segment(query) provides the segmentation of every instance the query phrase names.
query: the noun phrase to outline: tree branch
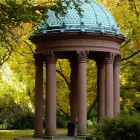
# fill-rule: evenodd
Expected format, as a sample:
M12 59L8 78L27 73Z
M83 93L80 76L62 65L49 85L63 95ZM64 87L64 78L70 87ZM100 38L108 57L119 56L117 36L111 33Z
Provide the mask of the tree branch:
M32 48L30 44L26 41L24 41L25 45L26 43L32 53L32 54L36 54L35 53Z
M62 77L66 83L68 87L68 88L70 92L70 83L67 78L60 70L56 69L56 71L61 77L62 75Z
M0 66L9 59L12 53L12 51L10 52L11 51L6 51L2 58L1 58L0 62Z
M140 53L140 50L139 50L135 52L131 55L127 57L120 60L121 61L127 60L131 58L139 53Z

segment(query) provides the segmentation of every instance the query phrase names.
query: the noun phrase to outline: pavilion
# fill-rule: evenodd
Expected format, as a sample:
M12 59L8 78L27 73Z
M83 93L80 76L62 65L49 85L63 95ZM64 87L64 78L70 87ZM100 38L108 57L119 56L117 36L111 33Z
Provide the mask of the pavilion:
M35 130L34 137L44 137L43 130L43 68L44 62L46 65L46 77L47 85L46 83L45 122L45 135L55 135L56 133L56 76L56 63L57 59L68 59L70 63L71 71L71 94L71 122L76 123L78 127L78 135L87 135L87 119L86 98L87 94L86 83L86 63L88 58L95 61L97 65L97 117L99 121L106 117L114 117L120 110L120 92L119 73L120 51L120 45L125 39L124 35L122 35L118 26L116 22L113 17L107 9L100 4L94 0L92 0L88 3L84 2L84 0L81 1L82 16L78 15L77 11L73 8L67 10L67 15L59 15L56 17L54 12L50 10L45 14L49 17L41 20L40 23L34 32L30 37L30 39L36 46L36 54L34 55L36 71L35 76Z

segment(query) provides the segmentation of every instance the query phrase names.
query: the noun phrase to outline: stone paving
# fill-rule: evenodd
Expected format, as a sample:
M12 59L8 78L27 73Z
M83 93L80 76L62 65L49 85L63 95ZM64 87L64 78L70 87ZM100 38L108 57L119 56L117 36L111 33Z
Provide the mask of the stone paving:
M20 137L13 139L16 140L51 140L49 139L44 138L46 139L43 138L37 138L27 137L23 136L25 137ZM73 137L67 137L61 136L63 137L52 138L52 140L77 140Z
M62 136L58 136L50 139L44 138L46 139L42 138L36 138L24 136L18 137L13 140L94 140L92 138L78 137L74 137L66 136L60 135Z

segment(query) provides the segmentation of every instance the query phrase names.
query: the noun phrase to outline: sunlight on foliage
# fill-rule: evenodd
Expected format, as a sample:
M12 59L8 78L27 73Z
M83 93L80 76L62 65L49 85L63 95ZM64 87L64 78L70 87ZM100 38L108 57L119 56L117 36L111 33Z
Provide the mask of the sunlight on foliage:
M28 39L38 24L41 18L43 18L48 9L54 10L56 14L65 14L67 9L70 8L70 2L74 2L75 10L76 8L79 14L81 10L77 7L81 5L80 4L79 0L64 1L46 0L0 0L0 67L0 116L6 116L22 109L25 111L34 112L34 98L35 90L34 88L35 70L33 54L35 53L35 46ZM96 0L109 9L115 18L117 23L121 29L122 33L126 35L127 37L126 41L121 45L121 70L120 74L121 90L121 109L128 109L132 107L136 104L139 108L140 94L140 55L139 51L140 47L140 4L139 0ZM70 108L69 104L70 96L69 97L70 89L70 64L68 60L61 60L63 59L57 61L56 68L57 66L57 109L70 116ZM87 109L91 108L90 112L88 114L93 113L92 117L96 115L91 110L96 110L96 92L97 84L96 86L97 76L96 63L88 59L87 66ZM46 80L44 83L44 96L46 91L45 84L46 86ZM46 69L44 67L44 74L46 73ZM46 79L45 74L43 79ZM66 4L62 4L63 1ZM11 108L15 108L12 111ZM1 117L0 120L1 123Z

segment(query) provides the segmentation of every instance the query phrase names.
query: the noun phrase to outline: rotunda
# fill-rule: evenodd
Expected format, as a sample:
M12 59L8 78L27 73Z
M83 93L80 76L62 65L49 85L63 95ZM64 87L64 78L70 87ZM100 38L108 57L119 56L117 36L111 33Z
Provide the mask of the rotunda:
M87 119L86 98L87 94L86 87L86 65L87 59L91 59L95 61L97 65L97 117L98 121L99 121L106 117L114 117L120 110L120 101L119 103L120 94L119 75L120 45L125 39L124 35L122 35L120 30L115 20L109 11L104 7L100 4L94 0L92 0L88 3L81 0L81 15L79 15L71 2L71 8L68 8L67 12L64 16L59 14L56 16L54 12L50 10L46 13L46 18L42 19L40 23L34 32L30 37L30 40L36 45L35 64L36 68L35 87L35 137L43 137L43 63L46 63L46 78L47 83L46 87L45 118L45 135L54 135L56 132L56 67L56 63L57 59L68 59L70 63L71 69L71 75L70 79L71 83L71 102L70 106L71 110L71 122L77 124L78 131L78 135L87 135Z

